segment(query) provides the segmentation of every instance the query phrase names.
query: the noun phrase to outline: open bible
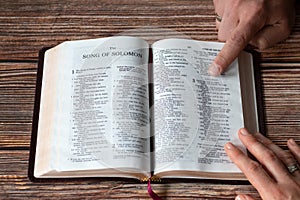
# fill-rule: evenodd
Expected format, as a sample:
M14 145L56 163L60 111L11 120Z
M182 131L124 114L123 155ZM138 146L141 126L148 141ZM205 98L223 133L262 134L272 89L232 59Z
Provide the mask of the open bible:
M244 179L243 174L227 157L223 149L224 143L231 141L245 151L237 136L238 128L245 127L254 132L259 130L254 71L251 54L244 52L234 61L226 72L219 77L213 77L207 74L208 67L222 47L224 43L198 41L185 39L164 39L149 45L145 40L135 37L119 36L105 38L64 42L42 53L40 58L33 126L29 175L34 178L103 177L125 177L145 180L153 176L160 178Z

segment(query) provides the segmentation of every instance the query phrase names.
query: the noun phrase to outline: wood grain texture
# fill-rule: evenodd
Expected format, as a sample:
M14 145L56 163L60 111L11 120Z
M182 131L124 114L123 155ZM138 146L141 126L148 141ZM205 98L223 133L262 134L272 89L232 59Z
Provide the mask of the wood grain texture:
M92 179L86 180L73 180L37 183L29 181L27 176L28 161L36 78L38 52L42 47L55 45L66 40L94 38L123 34L143 37L151 42L166 37L180 37L217 41L217 32L215 26L214 8L211 0L190 0L176 1L152 0L148 1L136 0L118 0L114 1L100 0L89 0L85 1L73 0L54 0L50 1L34 0L5 1L0 0L0 124L0 199L149 199L146 185L129 181ZM262 84L265 116L267 135L277 144L286 148L285 141L292 136L300 143L300 17L300 13L298 12L293 32L287 39L274 47L260 52L261 56L260 68L262 76ZM235 183L229 184L200 181L191 183L181 183L153 184L154 190L165 199L233 199L237 193L248 193L259 199L257 192L251 185ZM296 11L300 10L299 4Z
M12 58L17 60L21 59L36 59L38 50L44 46L51 46L66 40L82 39L100 37L111 36L129 30L142 28L148 26L166 28L178 31L189 36L198 36L203 35L202 38L215 39L216 33L213 14L214 12L212 1L203 1L200 5L199 1L162 1L158 0L144 1L131 0L123 1L103 1L91 0L82 2L80 1L53 1L49 2L45 1L28 1L24 0L16 3L6 2L2 1L0 11L0 33L4 33L0 42L0 59L6 60Z
M143 28L148 26L153 27L165 28L179 32L193 39L206 40L217 40L217 32L215 26L214 8L211 0L169 1L154 0L148 1L132 0L107 2L107 1L88 0L83 2L70 0L61 2L57 0L49 1L35 0L33 1L21 0L14 3L2 0L0 11L0 60L36 60L38 50L45 46L52 46L66 40L84 39L91 38L110 36L131 30ZM300 25L296 24L290 37L279 45L267 50L261 52L264 59L274 62L287 61L299 62L300 58L299 34L300 30ZM153 39L153 34L135 31L140 36L144 34L144 38ZM296 19L299 20L299 14Z
M30 199L53 199L57 198L62 199L149 199L147 192L147 185L144 183L129 181L124 181L93 179L67 181L41 182L43 183L30 182L26 177L28 161L28 151L16 151L2 150L0 153L1 157L0 162L0 197L10 199L21 199L25 197L30 197ZM190 198L205 199L232 199L239 193L247 193L251 194L255 197L258 197L256 191L251 185L245 184L246 185L213 183L193 182L179 183L175 183L152 184L152 187L161 197L169 199L186 199Z
M300 142L300 97L300 64L279 64L281 66L276 66L277 64L263 63L262 77L263 89L264 97L263 95L264 102L265 118L267 129L267 135L277 144L281 146L286 146L287 139L292 138Z

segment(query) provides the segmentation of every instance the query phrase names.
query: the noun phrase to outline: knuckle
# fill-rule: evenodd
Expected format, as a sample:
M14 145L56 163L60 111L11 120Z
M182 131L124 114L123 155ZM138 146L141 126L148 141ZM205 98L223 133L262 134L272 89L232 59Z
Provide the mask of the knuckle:
M216 60L215 61L219 66L223 68L223 66L225 66L229 65L227 59L226 55L221 51L220 51L218 55Z
M261 154L263 154L262 157L265 158L265 161L270 163L271 162L277 161L279 159L276 154L272 151L268 149L269 150L267 150L263 153Z
M293 155L289 152L287 152L285 151L280 157L280 158L284 163L289 164L294 164L295 163L295 159Z
M248 165L248 169L247 169L250 174L255 173L259 170L263 169L262 168L262 167L259 163L252 160L253 161L250 161Z
M231 42L231 44L232 44L242 47L246 46L246 45L248 42L247 35L246 37L245 33L235 32L233 32L230 38Z

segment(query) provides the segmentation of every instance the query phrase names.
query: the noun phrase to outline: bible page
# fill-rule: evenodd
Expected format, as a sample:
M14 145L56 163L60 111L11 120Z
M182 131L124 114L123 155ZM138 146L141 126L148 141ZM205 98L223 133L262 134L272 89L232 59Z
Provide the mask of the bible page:
M204 42L181 39L165 39L157 42L153 44L153 84L154 102L152 119L154 128L153 132L155 140L154 165L154 171L156 175L165 172L182 170L187 171L221 173L235 173L240 171L228 158L224 150L224 144L229 141L239 146L244 152L245 149L239 140L237 134L238 129L244 126L238 64L237 60L234 61L226 72L219 77L213 77L207 74L208 68L223 45L222 43ZM186 176L194 177L193 172Z
M91 170L116 169L125 173L137 172L148 173L150 167L149 148L149 137L150 133L149 122L148 66L149 45L143 40L131 37L113 37L107 38L66 42L57 47L60 51L59 57L46 59L60 59L59 66L45 66L45 71L50 71L46 68L55 68L60 71L58 77L48 84L58 85L51 98L45 99L42 93L41 104L41 110L48 108L54 110L53 115L45 119L52 122L50 131L53 136L52 145L52 161L51 166L52 170L60 172L68 172L72 171L80 173L80 177L85 175L79 171ZM47 128L45 124L39 124L39 132L43 132ZM48 80L48 74L44 74L44 79Z

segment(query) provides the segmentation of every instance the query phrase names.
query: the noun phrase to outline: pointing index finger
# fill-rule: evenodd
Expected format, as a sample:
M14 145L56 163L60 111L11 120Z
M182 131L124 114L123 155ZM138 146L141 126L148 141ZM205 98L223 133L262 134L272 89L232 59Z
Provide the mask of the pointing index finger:
M257 31L258 30L254 27L247 24L239 23L239 24L233 31L230 36L227 40L224 46L215 59L208 70L208 73L213 76L217 76L221 75L238 56L240 52L244 49L249 42L251 38Z

